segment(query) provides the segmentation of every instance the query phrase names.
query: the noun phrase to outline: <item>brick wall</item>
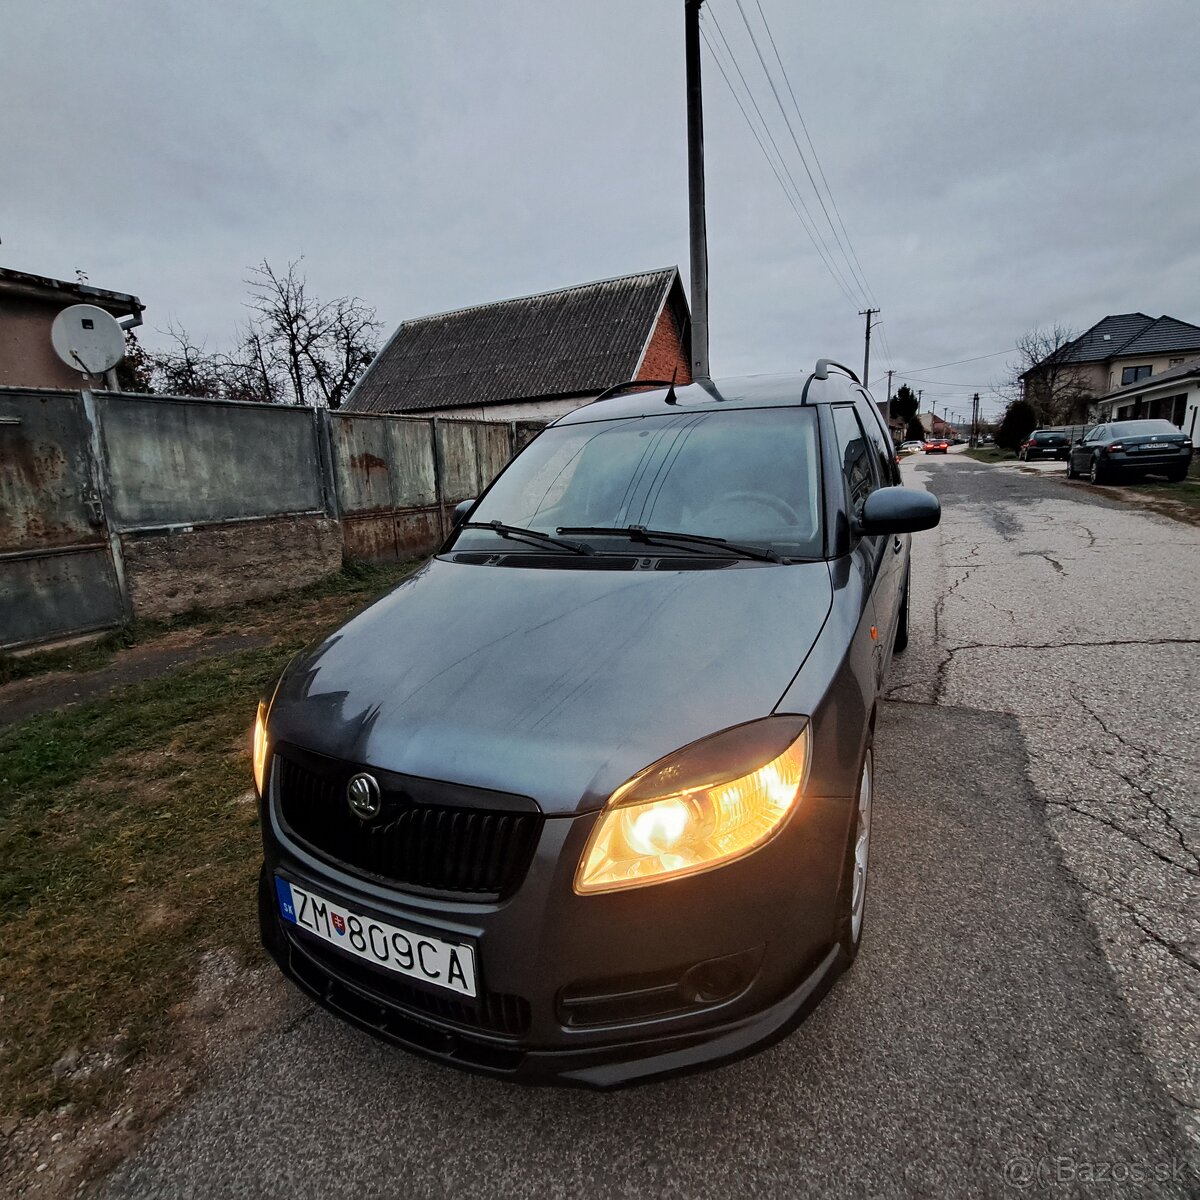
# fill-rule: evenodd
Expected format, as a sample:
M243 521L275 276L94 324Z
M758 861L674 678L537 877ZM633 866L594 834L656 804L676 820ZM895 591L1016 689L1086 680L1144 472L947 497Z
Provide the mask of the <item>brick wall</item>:
M638 379L670 380L675 377L680 385L692 382L689 360L681 344L680 329L671 305L667 303L663 307L637 376Z

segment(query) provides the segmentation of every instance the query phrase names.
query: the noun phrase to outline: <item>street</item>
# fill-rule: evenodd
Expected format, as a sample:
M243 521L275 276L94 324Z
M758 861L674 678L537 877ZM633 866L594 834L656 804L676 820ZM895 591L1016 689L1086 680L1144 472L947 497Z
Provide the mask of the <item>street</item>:
M105 1196L847 1196L1058 1194L1194 1196L1200 1108L1200 950L1197 941L1200 823L1197 808L1200 530L1128 508L1095 490L952 456L905 460L905 483L932 489L944 505L940 528L914 537L911 647L894 661L877 737L878 782L865 941L860 959L795 1034L760 1055L717 1070L616 1093L521 1088L447 1070L377 1044L294 997L289 1020L191 1099L100 1189Z

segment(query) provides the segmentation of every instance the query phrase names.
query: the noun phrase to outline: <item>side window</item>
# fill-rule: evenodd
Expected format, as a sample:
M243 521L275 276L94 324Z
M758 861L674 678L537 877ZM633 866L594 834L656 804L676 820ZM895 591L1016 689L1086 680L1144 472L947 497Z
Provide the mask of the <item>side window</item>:
M899 469L896 463L895 450L890 436L887 432L878 408L866 393L862 391L863 405L860 411L865 429L877 460L877 471L882 487L900 483Z
M849 510L857 518L867 497L878 485L875 469L872 462L874 454L853 406L835 406L832 411L838 452L841 463Z

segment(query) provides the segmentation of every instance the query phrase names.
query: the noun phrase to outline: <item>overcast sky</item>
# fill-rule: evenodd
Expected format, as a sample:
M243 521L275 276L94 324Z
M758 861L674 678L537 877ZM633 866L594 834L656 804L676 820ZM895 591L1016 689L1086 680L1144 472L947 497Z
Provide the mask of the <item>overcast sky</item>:
M69 279L82 267L94 285L138 294L147 306L147 343L172 319L214 348L231 343L250 264L299 257L320 295L357 294L377 309L387 332L405 318L656 267L688 263L682 0L205 1L0 0L0 265ZM742 0L804 151L809 150L758 15L763 11L883 324L873 340L872 383L890 365L902 373L1006 350L1031 326L1060 321L1081 330L1110 312L1139 311L1200 322L1200 20L1194 0L863 0L853 3ZM818 355L862 364L862 299L850 300L825 268L705 49L706 132L713 374L807 370ZM720 25L844 275L848 274L757 60L736 0L707 0L702 24L712 38ZM925 373L926 399L967 412L970 392L1001 382L1012 354Z

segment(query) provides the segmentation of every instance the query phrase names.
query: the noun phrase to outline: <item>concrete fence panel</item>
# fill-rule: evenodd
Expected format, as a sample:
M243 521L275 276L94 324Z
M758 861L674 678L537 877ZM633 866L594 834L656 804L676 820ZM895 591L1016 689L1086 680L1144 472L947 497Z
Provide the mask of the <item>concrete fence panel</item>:
M120 530L226 521L258 517L320 511L324 508L315 422L311 409L153 396L147 397L97 393L96 399L109 478L111 523Z
M395 417L333 413L330 418L339 510L343 513L426 506L436 503L436 470L429 422Z
M17 647L119 625L127 614L105 518L92 427L81 393L5 389L0 392L0 647Z
M479 494L535 431L537 425L361 414L177 397L0 389L0 648L33 645L77 633L285 592L328 574L346 558L399 561L431 552L446 538L456 503Z
M478 481L480 490L487 486L507 464L515 452L513 444L513 430L509 425L497 423L480 423L475 426L478 470L480 474Z
M459 501L479 495L481 480L474 422L460 421L441 421L436 424L436 432L440 465L441 498L444 504L451 507Z

